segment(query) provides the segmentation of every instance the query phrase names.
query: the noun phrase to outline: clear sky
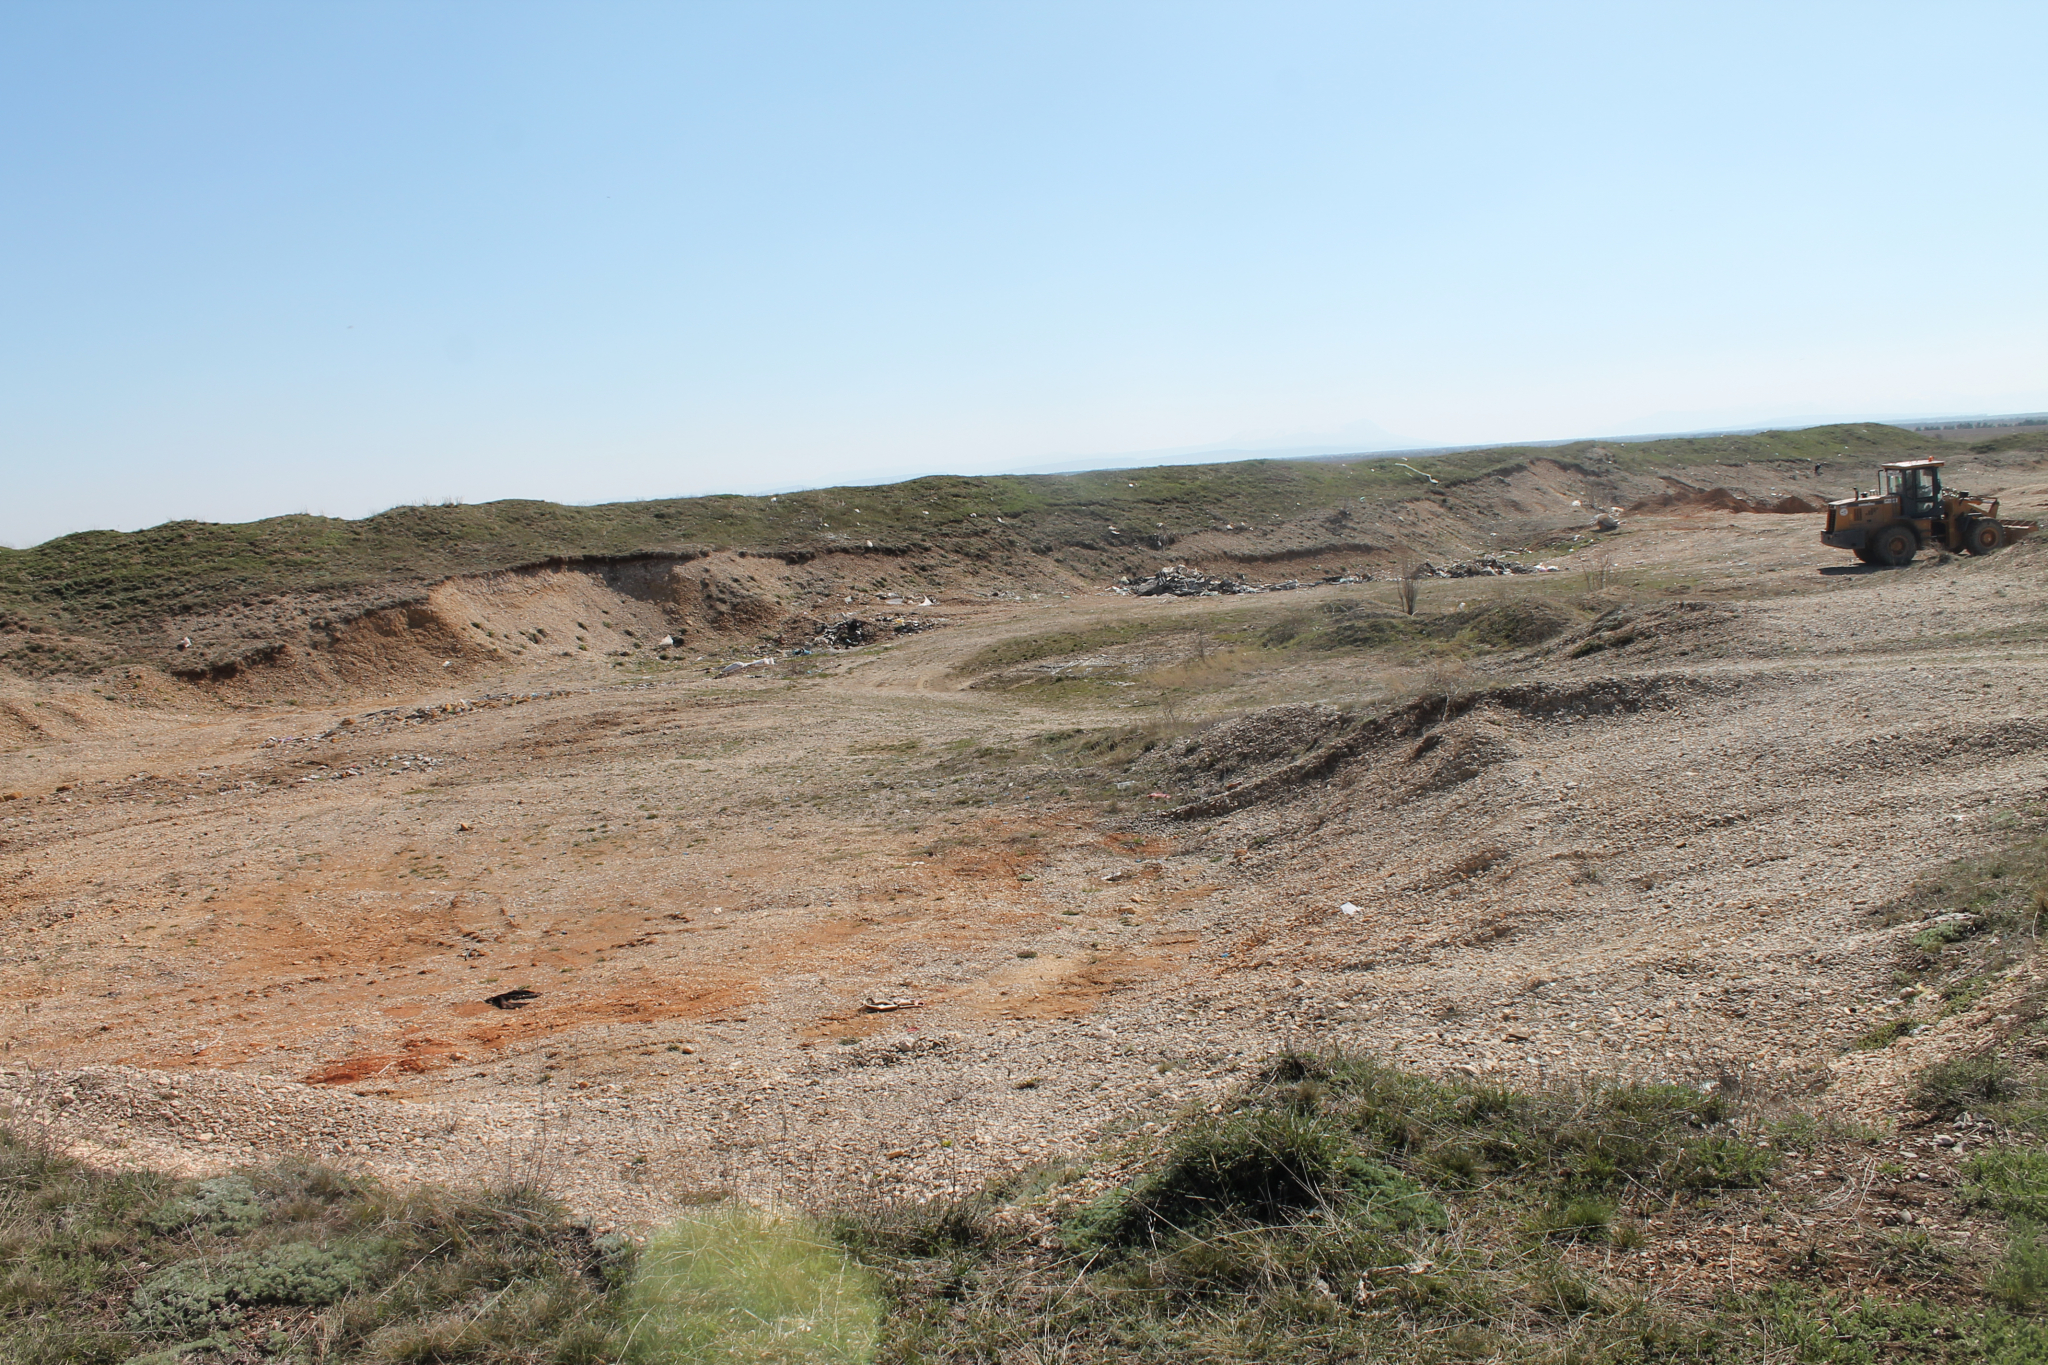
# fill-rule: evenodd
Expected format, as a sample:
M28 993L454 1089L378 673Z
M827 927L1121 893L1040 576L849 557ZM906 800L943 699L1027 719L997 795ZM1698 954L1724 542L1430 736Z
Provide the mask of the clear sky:
M1095 0L617 3L11 0L0 15L0 538L19 547L71 530L304 511L357 516L403 501L537 497L578 502L1055 466L1133 452L1468 443L1884 415L2048 409L2048 3L1328 3Z

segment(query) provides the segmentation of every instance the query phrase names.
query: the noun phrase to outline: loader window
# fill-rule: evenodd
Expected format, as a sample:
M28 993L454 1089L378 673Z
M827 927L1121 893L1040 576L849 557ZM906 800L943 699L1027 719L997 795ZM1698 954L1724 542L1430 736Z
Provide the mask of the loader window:
M1904 476L1903 471L1892 469L1882 469L1881 474L1882 494L1889 496L1897 496L1901 494Z
M1940 499L1939 472L1929 469L1908 471L1909 478L1902 499L1902 512L1909 517L1931 517L1937 515Z

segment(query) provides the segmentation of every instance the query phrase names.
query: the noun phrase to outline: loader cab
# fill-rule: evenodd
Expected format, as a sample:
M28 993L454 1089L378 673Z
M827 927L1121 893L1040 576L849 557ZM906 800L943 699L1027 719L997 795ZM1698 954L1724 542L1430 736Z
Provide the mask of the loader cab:
M1881 492L1887 496L1897 496L1900 501L1900 516L1914 520L1936 518L1941 515L1942 493L1940 477L1941 461L1913 461L1880 466Z

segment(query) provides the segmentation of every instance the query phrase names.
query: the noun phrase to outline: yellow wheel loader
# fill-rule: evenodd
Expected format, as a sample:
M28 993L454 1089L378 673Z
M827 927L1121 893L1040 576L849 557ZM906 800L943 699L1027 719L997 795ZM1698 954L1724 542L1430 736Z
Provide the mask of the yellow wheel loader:
M2038 530L2038 522L2000 521L1998 515L1999 502L1941 486L1942 460L1924 459L1885 464L1879 467L1880 487L1867 493L1857 489L1853 498L1829 502L1822 542L1830 547L1851 550L1864 563L1897 567L1909 563L1921 548L1936 547L1978 555L1990 554L2008 542Z

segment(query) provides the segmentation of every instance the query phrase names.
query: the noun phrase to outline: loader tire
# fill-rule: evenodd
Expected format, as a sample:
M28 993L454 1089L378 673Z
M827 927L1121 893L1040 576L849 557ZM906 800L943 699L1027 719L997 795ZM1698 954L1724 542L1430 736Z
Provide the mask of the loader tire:
M1903 567L1911 562L1918 549L1918 538L1909 526L1897 525L1879 532L1869 543L1879 563L1893 567Z
M1854 548L1853 553L1856 559L1865 564L1876 565L1878 561L1869 546Z
M1986 518L1977 518L1966 525L1962 538L1964 549L1971 555L1987 555L1997 550L2004 542L2003 530L1996 521Z

